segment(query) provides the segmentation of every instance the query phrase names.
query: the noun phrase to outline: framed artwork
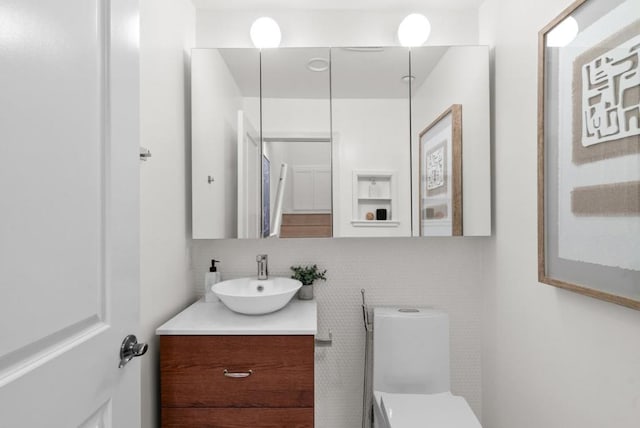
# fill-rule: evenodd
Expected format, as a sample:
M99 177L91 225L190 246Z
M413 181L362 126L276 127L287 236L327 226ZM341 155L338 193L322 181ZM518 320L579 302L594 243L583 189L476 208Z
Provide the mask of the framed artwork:
M454 104L440 115L419 134L419 200L420 236L462 236L462 105Z
M640 310L640 17L637 0L578 0L539 32L538 195L538 276L540 282Z

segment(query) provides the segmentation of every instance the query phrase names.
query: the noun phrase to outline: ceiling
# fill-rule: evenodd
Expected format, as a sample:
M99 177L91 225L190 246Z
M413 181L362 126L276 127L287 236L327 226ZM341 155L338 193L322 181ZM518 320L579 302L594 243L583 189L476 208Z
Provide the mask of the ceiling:
M477 9L484 0L192 0L196 8L203 9L303 9L350 10L401 10L414 8L419 10L430 9L455 10L466 9Z
M388 47L386 52L344 52L338 48L334 51L333 86L333 98L398 98L407 96L408 85L401 78L408 75L408 61L396 58ZM191 0L198 9L229 10L363 10L384 11L440 9L445 10L477 9L484 0ZM305 68L309 59L316 57L329 58L328 51L306 52L304 48L297 49L289 48L270 51L263 60L263 96L285 98L328 98L328 72L314 73ZM244 96L257 96L260 92L259 63L254 51L243 49L222 49L221 53ZM423 55L414 55L413 86L414 90L419 87L434 66L447 49L446 47L430 47L431 51L424 50Z
M331 53L332 65L331 94L333 98L408 98L408 84L401 78L409 74L408 54L406 48L390 48L365 49L355 48L332 48ZM268 98L313 98L320 99L329 98L329 72L312 72L307 69L307 62L312 58L329 58L329 48L281 48L264 51L262 60L263 86L263 97ZM259 64L258 50L252 49L219 49L219 51L243 95L257 97L260 93ZM423 47L412 49L412 73L415 77L412 89L417 90L449 47Z

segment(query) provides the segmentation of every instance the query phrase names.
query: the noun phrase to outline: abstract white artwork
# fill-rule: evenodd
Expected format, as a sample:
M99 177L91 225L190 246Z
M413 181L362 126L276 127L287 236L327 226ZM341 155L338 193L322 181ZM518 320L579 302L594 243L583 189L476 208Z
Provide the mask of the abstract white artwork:
M445 186L445 142L443 142L434 150L427 154L426 165L427 163L427 190L432 190Z
M583 115L582 138L582 145L586 147L596 144L620 139L626 137L640 135L640 102L636 90L640 84L640 34L633 37L582 66L582 111Z

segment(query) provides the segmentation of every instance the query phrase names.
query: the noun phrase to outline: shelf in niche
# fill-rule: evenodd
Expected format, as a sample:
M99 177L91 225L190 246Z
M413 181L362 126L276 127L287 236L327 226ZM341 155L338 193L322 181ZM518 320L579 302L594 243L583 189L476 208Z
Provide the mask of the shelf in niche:
M358 197L358 200L363 201L391 201L391 198L379 197Z
M351 220L352 226L357 227L398 227L400 223L399 221L389 220Z
M393 174L389 172L381 172L377 173L371 172L354 172L354 189L358 199L384 199L388 200L392 199L392 192L391 187Z
M352 218L351 223L352 227L399 227L397 205L397 201L395 171L364 171L353 171L353 192L352 197L353 205ZM371 213L375 216L377 209L385 209L387 213L387 220L366 220L367 213Z

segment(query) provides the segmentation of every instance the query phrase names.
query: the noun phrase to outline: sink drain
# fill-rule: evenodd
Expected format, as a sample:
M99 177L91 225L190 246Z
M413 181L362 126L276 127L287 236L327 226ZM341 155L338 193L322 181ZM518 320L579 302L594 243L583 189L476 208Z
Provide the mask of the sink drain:
M258 292L260 292L264 291L264 286L262 285L258 285L256 289L257 289Z

